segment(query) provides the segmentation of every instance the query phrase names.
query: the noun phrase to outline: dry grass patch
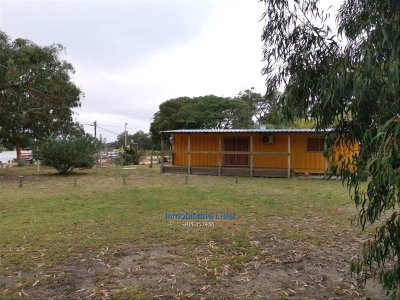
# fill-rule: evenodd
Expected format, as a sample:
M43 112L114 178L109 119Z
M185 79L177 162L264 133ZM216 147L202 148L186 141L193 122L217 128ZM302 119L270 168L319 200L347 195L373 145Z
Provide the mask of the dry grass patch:
M225 298L324 298L360 298L380 295L377 287L363 289L355 278L350 277L348 269L350 259L358 253L366 236L349 223L355 212L346 190L337 181L286 179L240 178L237 185L233 177L190 176L188 185L184 184L184 176L161 174L158 168L138 167L134 170L102 169L79 171L69 176L60 176L45 167L39 176L35 167L0 169L0 287L3 297L58 298L116 299ZM173 213L197 212L210 213L227 212L236 214L234 220L211 220L214 226L194 227L183 226L184 220L168 220L163 217L166 212ZM18 178L22 173L25 178L24 188L18 188ZM128 174L126 186L122 181L124 174ZM74 177L78 179L74 187Z

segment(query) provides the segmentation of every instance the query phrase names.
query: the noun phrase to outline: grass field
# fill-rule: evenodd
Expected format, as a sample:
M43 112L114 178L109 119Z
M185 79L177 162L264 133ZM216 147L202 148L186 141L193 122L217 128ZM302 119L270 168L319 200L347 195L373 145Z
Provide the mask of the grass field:
M379 297L379 288L371 282L365 289L349 273L349 260L358 254L367 235L350 223L355 211L347 192L337 180L240 178L236 185L234 177L190 176L186 185L182 175L160 174L159 169L140 166L133 170L109 169L96 169L77 172L71 176L59 176L49 169L43 169L39 176L34 167L0 169L0 298L53 299L242 299L332 298L336 299L372 297ZM214 219L185 226L185 220L165 219L165 213L187 213L235 213L235 219ZM24 188L18 188L19 175L24 175ZM123 186L123 175L129 176Z

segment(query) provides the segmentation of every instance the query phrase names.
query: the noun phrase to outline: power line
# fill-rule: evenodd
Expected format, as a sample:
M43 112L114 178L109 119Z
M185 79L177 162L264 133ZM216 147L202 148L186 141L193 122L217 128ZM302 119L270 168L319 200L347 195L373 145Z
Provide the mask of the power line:
M113 125L109 125L101 124L102 126L109 127L114 127L121 128L125 126Z
M126 128L127 124L126 122L125 125L125 132L124 130L125 138L125 149L127 146L127 133L128 133Z
M108 127L123 128L124 128L123 124L122 126L116 125L109 125L101 124L101 126ZM138 128L133 128L127 127L127 129L132 130L138 130Z
M107 132L117 135L117 136L121 134L119 133L117 133L113 132L101 127L102 126L97 125L97 127Z
M97 122L97 128L101 128L101 129L110 133L112 133L118 135L124 134L124 131L120 133L116 133L102 127L111 127L120 128L124 128L124 125L120 126L114 125L109 125L101 124L101 127ZM94 123L86 124L79 123L81 124L79 125L86 126L94 126ZM139 130L141 129L135 128L130 128L128 127L125 129L135 131Z

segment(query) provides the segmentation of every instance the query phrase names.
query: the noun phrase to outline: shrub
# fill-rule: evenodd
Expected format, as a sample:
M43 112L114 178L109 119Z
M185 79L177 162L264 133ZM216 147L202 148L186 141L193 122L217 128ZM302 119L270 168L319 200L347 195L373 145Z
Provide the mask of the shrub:
M71 171L76 168L90 168L94 166L99 157L99 152L102 147L102 143L97 139L89 135L83 135L81 136L65 136L51 137L47 139L42 143L39 146L34 152L35 159L41 160L43 164L54 167L61 175Z
M27 162L21 159L19 160L17 160L17 165L18 167L22 167L27 165Z
M126 150L123 155L123 165L132 165L130 164L138 165L140 160L143 155L143 152L131 148Z

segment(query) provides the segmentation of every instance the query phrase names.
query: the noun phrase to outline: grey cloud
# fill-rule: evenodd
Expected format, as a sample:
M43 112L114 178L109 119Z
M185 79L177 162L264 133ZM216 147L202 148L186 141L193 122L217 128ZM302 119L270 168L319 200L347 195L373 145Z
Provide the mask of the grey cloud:
M110 82L106 87L104 82L100 82L99 89L92 85L91 85L85 90L86 97L82 99L82 106L81 111L86 112L111 113L128 118L135 119L145 122L150 123L154 114L158 109L158 102L168 100L166 99L160 99L155 93L154 88L151 83L141 84L132 83L129 88Z
M22 37L43 45L54 43L60 43L67 47L67 60L91 67L114 69L128 65L132 66L136 65L146 57L170 47L184 43L191 39L200 30L205 19L215 5L212 1L161 1L73 1L17 1L1 0L0 5L0 28L14 38Z

